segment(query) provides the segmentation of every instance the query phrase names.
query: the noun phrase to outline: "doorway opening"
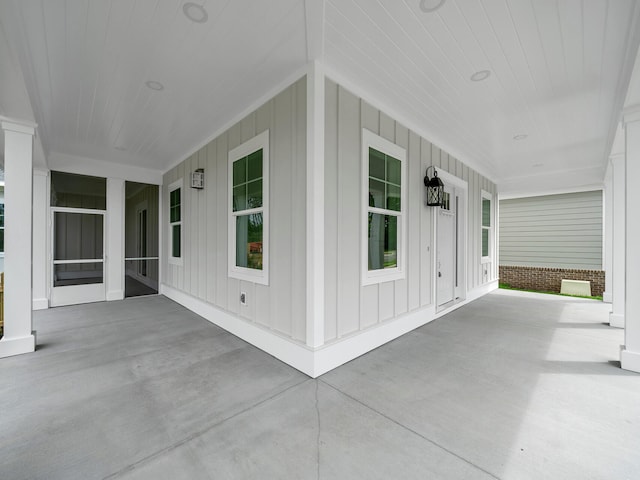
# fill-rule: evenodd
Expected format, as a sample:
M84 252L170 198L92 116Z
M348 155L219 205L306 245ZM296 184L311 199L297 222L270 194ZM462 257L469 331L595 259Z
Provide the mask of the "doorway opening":
M125 186L125 286L124 292L126 297L158 294L159 264L159 189L157 185L153 185L126 181Z

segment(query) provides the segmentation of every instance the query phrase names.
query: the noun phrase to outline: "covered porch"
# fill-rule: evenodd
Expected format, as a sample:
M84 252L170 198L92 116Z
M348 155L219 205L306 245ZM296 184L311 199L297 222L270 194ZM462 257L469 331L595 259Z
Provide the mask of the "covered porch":
M640 471L640 458L636 453L640 432L634 419L640 418L640 376L619 368L619 351L625 331L608 326L609 306L598 301L497 290L314 380L162 296L148 297L59 308L33 312L39 347L33 354L5 358L0 364L2 408L0 462L2 474L14 479L127 478L369 478L630 478Z

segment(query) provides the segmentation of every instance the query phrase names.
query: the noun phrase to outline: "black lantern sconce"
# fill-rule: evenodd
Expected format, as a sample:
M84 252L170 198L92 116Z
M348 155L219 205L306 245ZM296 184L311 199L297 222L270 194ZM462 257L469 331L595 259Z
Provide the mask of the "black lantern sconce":
M443 206L444 189L444 185L442 181L438 176L436 169L432 166L429 166L426 171L426 174L424 178L424 184L427 189L427 206ZM429 179L429 169L433 169L433 176Z

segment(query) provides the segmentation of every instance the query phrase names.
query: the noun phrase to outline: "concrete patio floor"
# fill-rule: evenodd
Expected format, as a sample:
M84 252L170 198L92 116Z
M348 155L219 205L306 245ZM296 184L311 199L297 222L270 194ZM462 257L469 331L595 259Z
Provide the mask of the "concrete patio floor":
M39 347L35 353L0 360L0 479L34 479L429 479L623 479L640 478L640 375L621 370L617 361L624 331L606 326L608 306L594 301L498 290L315 380L308 377L161 296L53 309L34 313Z

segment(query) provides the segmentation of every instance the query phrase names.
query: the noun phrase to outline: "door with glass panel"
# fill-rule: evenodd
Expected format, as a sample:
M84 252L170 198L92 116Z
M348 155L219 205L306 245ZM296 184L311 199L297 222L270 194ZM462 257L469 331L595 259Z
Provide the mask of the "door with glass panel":
M159 213L158 209L159 190L158 186L133 182L125 182L125 297L157 294L159 273L158 269L159 261L158 252L159 240Z
M100 301L105 300L104 259L106 199L106 179L58 172L51 172L52 277L51 306L57 306Z

